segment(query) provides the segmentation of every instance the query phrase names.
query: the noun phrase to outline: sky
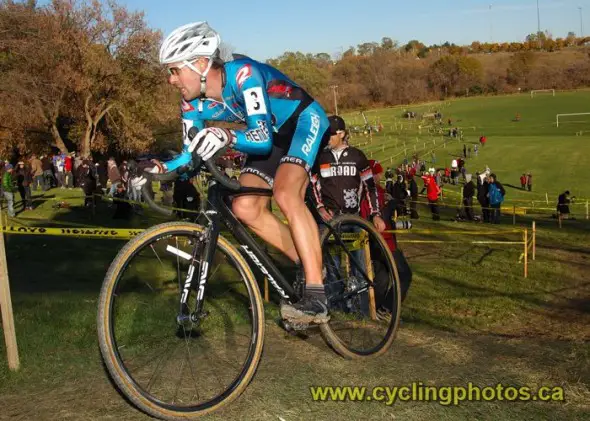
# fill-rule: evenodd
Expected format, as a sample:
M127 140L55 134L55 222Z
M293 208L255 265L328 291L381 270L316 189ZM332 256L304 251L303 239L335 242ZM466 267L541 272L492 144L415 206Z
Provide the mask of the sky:
M382 0L299 0L288 2L261 0L170 0L117 0L131 10L143 11L150 26L159 29L166 35L178 26L194 21L207 20L220 34L224 42L232 46L235 51L259 60L276 57L287 51L300 51L304 53L327 53L333 55L364 42L380 42L383 37L389 37L403 45L414 38L428 45L449 42L465 46L475 40L483 42L523 41L527 35L537 31L537 0L422 0L418 1ZM584 35L590 35L590 0L538 0L542 31L547 30L555 37L565 37L569 31L580 34L580 11L577 7L582 7L582 20L584 24Z

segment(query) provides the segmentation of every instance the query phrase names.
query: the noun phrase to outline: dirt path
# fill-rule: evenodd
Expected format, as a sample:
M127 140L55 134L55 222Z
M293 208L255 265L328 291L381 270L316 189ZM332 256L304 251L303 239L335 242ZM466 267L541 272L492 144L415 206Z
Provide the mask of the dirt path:
M326 420L347 418L352 420L497 419L568 419L575 420L590 419L590 348L588 342L558 341L527 337L515 338L487 335L464 336L411 326L403 326L392 351L384 357L362 362L347 361L337 357L316 334L306 341L287 336L269 321L264 355L257 374L247 391L227 409L207 418L213 420ZM0 398L0 419L20 421L31 420L142 420L150 419L125 402L111 386L102 370L98 360L90 362L87 377L65 382L58 379L41 379L43 387L34 387L3 394ZM399 403L392 407L374 402L313 402L308 387L312 385L377 386L406 385L413 381L421 381L428 385L466 385L468 381L483 387L500 382L504 384L537 386L542 385L564 385L567 403L466 403L458 407L448 407L433 403Z

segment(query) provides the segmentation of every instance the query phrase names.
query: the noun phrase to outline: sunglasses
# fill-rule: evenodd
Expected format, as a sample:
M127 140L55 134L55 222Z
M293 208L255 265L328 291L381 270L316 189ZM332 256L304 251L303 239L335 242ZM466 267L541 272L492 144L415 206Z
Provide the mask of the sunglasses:
M180 66L168 67L166 69L169 76L178 76L183 68L188 66L190 68L198 72L195 68L192 62L184 61Z
M188 65L187 61L179 66L171 67L167 67L166 69L169 76L178 76L183 68L187 66Z

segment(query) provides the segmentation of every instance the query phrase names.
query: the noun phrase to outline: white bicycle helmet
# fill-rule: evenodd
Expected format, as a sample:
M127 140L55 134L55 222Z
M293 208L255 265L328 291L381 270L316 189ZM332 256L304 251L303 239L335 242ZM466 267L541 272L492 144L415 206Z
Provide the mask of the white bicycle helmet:
M214 58L218 56L221 39L217 32L212 29L207 22L203 21L184 25L176 29L166 37L160 49L159 58L161 64L167 64L179 62L189 61L198 57L205 57Z

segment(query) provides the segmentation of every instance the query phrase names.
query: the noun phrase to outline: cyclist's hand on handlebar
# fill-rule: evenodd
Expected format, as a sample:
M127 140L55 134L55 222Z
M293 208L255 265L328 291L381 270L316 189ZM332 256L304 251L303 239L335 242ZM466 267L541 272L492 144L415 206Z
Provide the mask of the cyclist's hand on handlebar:
M147 172L153 174L163 174L167 172L167 168L161 161L154 159L144 163L139 167L144 171L140 171L137 178L135 179L134 184L138 187L142 187L147 181L147 177L142 173Z
M189 146L188 151L192 153L195 150L197 155L201 156L203 160L207 160L214 156L216 152L228 145L232 141L233 137L232 133L228 130L219 128L211 127L210 128L206 128L198 132Z
M161 161L154 159L153 159L149 162L154 165L150 169L148 165L144 170L153 174L162 174L167 172L166 166Z

